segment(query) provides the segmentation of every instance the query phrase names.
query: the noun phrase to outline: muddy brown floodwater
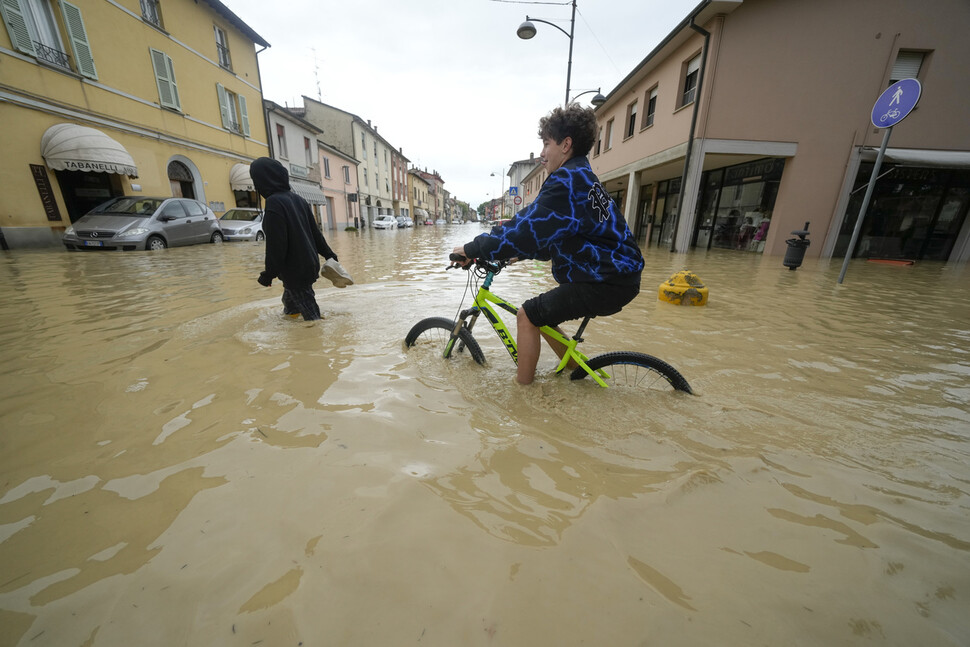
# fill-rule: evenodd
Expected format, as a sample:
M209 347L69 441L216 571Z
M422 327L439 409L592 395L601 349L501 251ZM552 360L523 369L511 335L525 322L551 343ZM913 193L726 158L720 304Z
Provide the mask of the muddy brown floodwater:
M617 316L590 324L585 351L636 350L659 356L681 369L698 394L633 394L557 377L547 348L532 388L513 386L514 367L496 338L477 332L491 364L469 367L401 347L408 328L426 315L454 316L463 297L464 275L443 269L446 252L482 230L472 224L330 235L333 246L358 283L342 290L317 282L323 321L306 324L281 318L280 288L256 284L263 248L253 243L120 254L14 251L0 254L0 645L763 645L968 645L970 636L970 269L929 263L900 267L853 261L842 286L836 285L841 261L809 262L793 273L774 258L728 252L676 255L650 248L640 297ZM711 289L709 306L679 307L657 301L659 284L681 268L695 271ZM498 276L494 291L518 301L550 284L547 266L524 262Z

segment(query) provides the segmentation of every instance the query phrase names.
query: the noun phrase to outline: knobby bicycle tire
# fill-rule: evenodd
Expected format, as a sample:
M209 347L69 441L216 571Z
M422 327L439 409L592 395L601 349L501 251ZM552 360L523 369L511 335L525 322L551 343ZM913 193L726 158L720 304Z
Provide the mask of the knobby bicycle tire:
M456 322L443 317L431 317L420 321L411 328L405 339L405 344L409 349L424 339L445 351ZM443 352L444 357L450 357L456 353L460 354L467 350L476 363L485 365L485 356L480 346L468 329L462 327L459 332L459 340L449 352Z
M676 390L693 393L686 379L675 368L658 358L646 354L635 352L621 351L608 353L591 358L586 364L594 371L604 369L610 374L609 378L603 378L609 386L615 384L644 389ZM581 367L577 367L570 375L572 380L585 379L589 374Z

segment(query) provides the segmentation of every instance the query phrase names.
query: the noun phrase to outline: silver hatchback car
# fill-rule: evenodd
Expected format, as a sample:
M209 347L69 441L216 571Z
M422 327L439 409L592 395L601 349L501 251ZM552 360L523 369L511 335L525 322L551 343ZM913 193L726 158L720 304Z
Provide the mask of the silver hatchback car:
M159 250L168 247L223 241L224 237L217 218L208 206L192 199L136 196L125 196L112 199L96 207L66 229L62 242L68 250Z
M226 241L261 241L265 239L265 235L262 229L263 211L253 208L232 208L224 213L219 220L223 235Z

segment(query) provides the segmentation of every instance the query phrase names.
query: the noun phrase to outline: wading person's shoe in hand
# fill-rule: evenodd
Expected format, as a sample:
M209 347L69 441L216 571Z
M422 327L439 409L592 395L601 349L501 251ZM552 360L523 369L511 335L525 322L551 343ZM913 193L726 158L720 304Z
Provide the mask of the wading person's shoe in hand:
M321 276L331 281L335 287L342 288L355 284L352 277L336 260L332 259L327 259L321 270Z

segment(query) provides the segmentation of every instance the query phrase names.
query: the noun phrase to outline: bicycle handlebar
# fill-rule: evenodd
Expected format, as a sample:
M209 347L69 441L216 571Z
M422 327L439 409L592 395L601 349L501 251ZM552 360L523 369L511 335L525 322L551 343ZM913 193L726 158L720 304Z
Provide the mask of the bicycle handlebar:
M497 261L487 261L483 259L469 259L463 255L452 252L448 259L453 263L445 268L450 269L457 267L468 271L474 268L479 268L487 272L497 274L512 261L507 260Z

